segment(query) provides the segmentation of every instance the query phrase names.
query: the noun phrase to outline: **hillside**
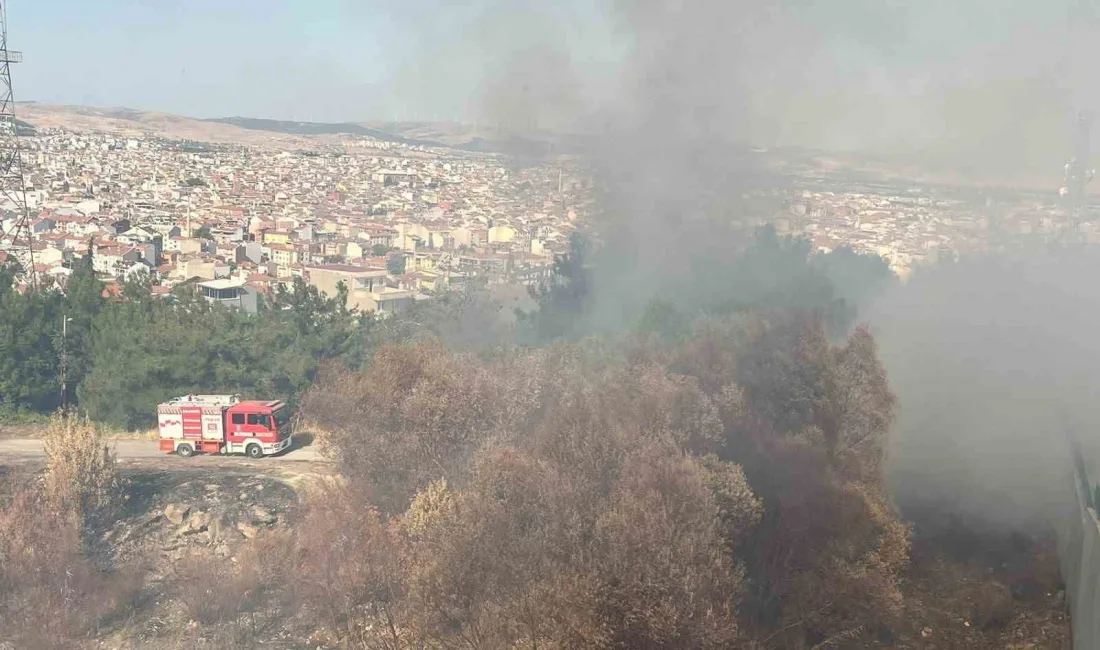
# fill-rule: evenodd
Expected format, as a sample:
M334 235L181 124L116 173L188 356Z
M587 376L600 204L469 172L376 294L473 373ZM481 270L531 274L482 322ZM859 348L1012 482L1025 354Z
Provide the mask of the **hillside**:
M358 123L328 123L306 122L238 117L204 119L203 122L229 125L249 130L292 135L311 136L336 135L347 135L367 137L383 141L435 146L441 143L430 140L412 140L390 132L368 127Z
M470 125L445 123L405 122L322 123L240 117L209 118L203 119L152 111L143 111L120 107L92 107L30 103L21 103L16 111L27 127L60 128L76 132L93 132L112 133L124 137L152 136L213 143L282 148L298 148L337 145L348 136L369 138L385 142L430 147L443 147L478 153L503 153L527 157L543 155L547 150L547 134L532 138L517 137Z
M249 129L238 126L158 112L140 111L124 108L101 108L28 103L17 106L18 117L35 128L63 128L70 131L111 133L123 137L153 136L171 139L190 140L219 144L233 144L287 148L314 147L326 141L301 135Z

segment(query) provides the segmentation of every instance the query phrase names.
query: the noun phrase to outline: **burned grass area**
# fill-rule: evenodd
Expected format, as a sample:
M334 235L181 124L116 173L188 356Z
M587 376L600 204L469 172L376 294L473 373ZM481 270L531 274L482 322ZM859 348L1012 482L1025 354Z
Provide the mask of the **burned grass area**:
M258 472L217 470L213 471L192 470L182 471L151 471L133 470L122 473L125 480L124 501L118 521L103 533L103 540L121 556L132 556L159 552L177 558L190 548L208 548L221 557L230 557L233 543L256 536L253 529L289 525L297 516L300 499L294 490L279 479Z
M882 647L986 650L1068 650L1072 645L1072 636L1056 549L1052 535L1015 533L984 526L979 522L960 519L919 517L913 525L913 542L910 565L903 577L904 615L899 627L882 633Z

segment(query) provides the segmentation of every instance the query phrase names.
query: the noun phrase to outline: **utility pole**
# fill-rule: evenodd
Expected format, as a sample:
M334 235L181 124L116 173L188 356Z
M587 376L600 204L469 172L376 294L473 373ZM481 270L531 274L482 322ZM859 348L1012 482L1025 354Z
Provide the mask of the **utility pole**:
M6 231L0 228L0 246L6 245L15 255L23 269L24 276L34 288L38 286L34 264L29 213L26 197L26 186L19 137L19 128L15 113L15 103L10 68L11 64L22 62L22 52L8 50L7 25L7 0L0 0L0 193L15 206L15 224ZM26 255L19 255L24 250Z
M60 359L60 389L61 405L62 411L67 411L67 324L72 321L72 318L62 316L62 339Z

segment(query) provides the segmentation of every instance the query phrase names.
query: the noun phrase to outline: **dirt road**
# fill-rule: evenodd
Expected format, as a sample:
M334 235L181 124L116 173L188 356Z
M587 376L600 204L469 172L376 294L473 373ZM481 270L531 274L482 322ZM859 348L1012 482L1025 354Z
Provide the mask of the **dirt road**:
M120 462L128 464L156 461L168 461L177 462L183 465L202 465L212 463L223 463L229 461L239 461L243 463L284 463L305 462L309 463L324 462L323 458L314 446L299 447L296 443L292 449L284 453L255 461L244 458L230 457L218 455L198 455L191 458L184 458L159 452L157 440L119 440L110 442ZM0 464L40 461L45 458L42 440L25 438L0 439Z

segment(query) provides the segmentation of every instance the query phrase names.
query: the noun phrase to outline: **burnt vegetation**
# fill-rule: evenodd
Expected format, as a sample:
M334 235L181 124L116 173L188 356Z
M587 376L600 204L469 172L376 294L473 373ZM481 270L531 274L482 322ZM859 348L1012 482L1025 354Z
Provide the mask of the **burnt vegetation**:
M323 375L304 401L305 415L319 426L349 485L336 497L374 506L368 525L401 559L377 587L359 591L360 602L340 615L343 622L359 613L358 628L378 631L389 618L401 634L390 647L603 647L608 648L791 647L892 624L901 609L899 579L909 556L908 530L891 507L882 483L883 448L895 405L869 334L859 329L842 345L834 345L813 315L792 315L702 324L679 344L644 336L615 343L588 342L501 353L485 360L447 350L437 343L389 346L360 374L335 369ZM346 622L331 631L341 638L350 632Z
M1036 542L1022 537L997 556L965 551L998 535L915 527L896 511L884 479L886 449L898 407L870 331L848 326L853 306L816 291L805 309L755 294L750 308L730 308L740 299L724 295L716 308L691 313L671 301L652 301L627 333L593 336L562 327L587 311L589 270L578 255L561 258L556 283L533 292L543 308L508 329L484 297L447 298L371 329L354 354L328 360L301 397L300 415L334 465L338 478L307 490L300 519L291 526L243 527L227 557L182 550L156 571L141 554L120 561L103 536L128 492L96 427L73 418L57 418L47 442L49 462L45 476L13 480L0 510L0 639L25 647L82 647L104 638L135 647L246 647L283 643L329 648L404 649L743 648L747 650L900 647L1005 648L1022 639L1061 648L1057 570ZM822 264L797 243L764 233L735 264L742 268L800 256L805 266L789 275L827 287ZM200 530L194 515L178 529L181 536Z

